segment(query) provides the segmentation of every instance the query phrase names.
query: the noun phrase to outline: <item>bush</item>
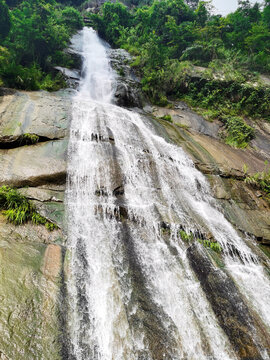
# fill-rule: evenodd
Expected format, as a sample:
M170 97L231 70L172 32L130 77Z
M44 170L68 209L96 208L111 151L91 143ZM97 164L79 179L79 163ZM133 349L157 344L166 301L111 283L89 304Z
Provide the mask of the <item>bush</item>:
M226 138L226 143L234 147L241 148L246 148L250 140L251 140L255 137L255 133L254 129L245 123L244 120L238 117L225 117L224 120L228 135Z
M43 75L41 70L38 65L34 64L27 68L17 64L13 60L11 63L7 64L0 69L0 74L6 86L12 88L16 88L24 90L39 90L39 85Z

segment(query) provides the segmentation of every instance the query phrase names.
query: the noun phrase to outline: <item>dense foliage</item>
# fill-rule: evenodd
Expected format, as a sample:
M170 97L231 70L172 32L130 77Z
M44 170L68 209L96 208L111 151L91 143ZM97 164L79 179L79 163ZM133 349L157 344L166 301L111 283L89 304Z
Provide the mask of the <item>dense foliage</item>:
M260 82L258 73L270 74L270 0L265 0L263 5L253 4L248 0L238 0L239 5L237 10L225 17L211 14L211 1L187 0L125 0L122 2L105 2L98 13L86 14L101 36L114 46L123 47L136 57L132 65L142 79L142 88L150 100L161 105L166 105L169 98L183 99L210 121L217 118L223 122L226 130L226 142L233 146L245 147L255 134L247 124L245 117L270 119L270 87ZM0 0L0 85L25 89L42 89L55 90L63 85L63 79L52 71L55 65L67 65L71 61L63 51L72 33L83 26L81 13L71 6L77 6L81 11L88 6L95 7L95 1L69 0Z
M59 75L55 76L53 73L53 68L64 57L62 51L66 47L71 34L83 25L82 17L78 11L72 7L60 5L53 0L46 1L42 0L8 1L9 10L4 0L0 0L0 29L5 29L1 32L0 43L0 82L6 86L24 89L45 89L52 90L62 86L64 82Z
M200 1L195 9L190 7L182 0L162 0L153 2L152 5L139 7L132 11L120 3L104 3L101 14L93 14L91 17L100 34L113 45L125 47L133 53L141 56L141 60L145 65L158 67L164 64L167 59L190 60L199 65L208 65L211 61L219 59L225 62L233 59L242 66L270 73L269 51L270 47L270 1L266 0L262 11L257 3L252 6L248 0L239 1L239 9L226 17L210 14L208 2Z
M226 123L226 128L232 130L230 118L235 119L239 116L262 117L270 120L269 102L270 98L270 89L259 83L255 71L270 74L270 0L266 0L261 8L257 3L252 5L248 0L239 1L239 6L237 10L226 17L218 15L211 15L211 9L209 3L204 1L162 0L130 10L120 3L105 3L99 14L91 14L91 19L99 34L114 46L121 46L137 57L132 64L141 76L143 89L152 101L161 105L166 105L167 97L184 99L194 107L207 110L210 114L210 119L219 118ZM194 73L194 65L207 68L200 76Z

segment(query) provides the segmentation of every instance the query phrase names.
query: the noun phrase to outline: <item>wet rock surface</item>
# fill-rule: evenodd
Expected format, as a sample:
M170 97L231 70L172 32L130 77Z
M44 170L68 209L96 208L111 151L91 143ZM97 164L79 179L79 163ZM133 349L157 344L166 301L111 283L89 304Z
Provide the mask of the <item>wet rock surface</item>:
M64 140L50 141L34 145L21 147L14 149L4 150L0 150L0 185L7 185L19 187L26 186L33 186L42 185L48 183L62 184L65 183L66 173L66 156L67 140L63 139Z
M43 136L49 139L56 139L63 138L68 135L68 129L70 121L70 112L71 106L70 97L72 93L70 90L66 90L53 93L49 93L44 91L30 92L16 92L13 94L0 97L0 142L8 137L16 137L25 134L35 134L42 137Z
M0 267L2 275L0 281L1 306L0 321L0 359L68 359L65 309L66 288L65 283L67 274L64 268L65 255L64 236L66 227L64 201L68 136L71 113L71 89L55 93L39 92L17 92L7 89L0 90L0 185L14 186L33 203L40 214L58 225L60 229L49 232L45 227L28 224L19 227L7 223L4 216L0 213ZM156 127L162 137L181 146L192 158L197 168L207 176L214 195L227 219L240 231L254 236L260 244L270 245L270 208L262 193L244 182L243 164L247 165L251 174L264 169L264 161L270 158L270 124L262 123L256 125L256 138L251 142L252 147L245 150L233 149L220 141L219 134L221 123L215 122L211 123L189 109L185 103L177 102L172 110L148 105L144 107L143 113ZM200 246L193 245L186 250L190 263L224 331L232 343L240 359L261 359L257 346L251 338L252 323L263 333L261 327L252 316L243 302L235 285L226 273L216 269ZM119 222L123 228L121 242L129 267L134 290L131 302L139 303L139 309L128 319L134 328L139 325L144 327L151 352L155 360L173 358L169 348L175 345L161 322L165 315L161 308L154 303L145 284L147 280L141 270L133 248L132 239L125 225L130 219L124 203L125 189L124 179L112 159L111 172L113 194L117 200ZM142 107L144 103L139 83L129 64L131 60L125 50L111 50L111 63L117 75L115 94L115 103L125 107ZM91 141L103 141L115 146L114 135L109 133L105 140L94 133ZM21 140L25 134L33 134L40 137L36 144L27 144ZM106 196L106 188L102 183L96 191L98 196ZM174 123L155 119L170 114ZM73 72L68 74L78 82L78 73ZM153 174L158 172L151 164L149 155L149 165ZM148 159L148 153L146 148L143 156ZM234 296L236 302L231 302L229 296ZM108 212L107 216L117 216ZM80 57L74 49L79 62ZM62 308L59 314L59 302ZM172 325L170 332L175 332ZM141 359L145 358L142 352Z
M197 168L207 176L214 195L220 205L221 210L229 221L238 229L243 233L247 233L256 238L259 243L270 244L270 206L269 202L261 191L253 187L245 182L244 165L248 168L248 173L251 174L262 171L265 167L265 161L268 161L270 157L270 152L267 151L270 141L270 136L268 132L269 124L261 122L260 127L260 134L263 134L259 139L255 138L257 146L251 146L246 149L235 149L223 143L218 137L218 124L210 123L199 115L194 116L192 121L196 124L194 126L191 121L186 123L188 127L182 126L175 120L175 115L172 115L173 123L161 119L153 120L158 130L162 136L179 145L189 154ZM159 115L158 117L180 111L189 114L184 118L192 117L193 112L185 105L180 109L173 110L162 108L151 107L147 108L147 113Z
M144 96L143 96L139 79L136 76L130 65L132 61L132 56L122 49L109 49L108 51L111 65L115 72L116 80L114 95L114 100L116 105L126 107L135 107L142 108L144 101Z
M55 307L58 296L58 277L62 264L60 255L61 247L54 242L62 242L63 235L61 231L48 232L45 227L29 224L18 226L8 224L5 217L0 213L0 251L1 273L0 284L1 302L0 325L0 358L17 360L24 359L60 359L58 355L58 346L55 340L58 330L58 322Z
M67 90L55 93L39 92L19 92L6 90L1 92L0 101L0 186L5 185L14 186L35 205L37 211L48 220L53 222L59 226L58 230L49 231L42 225L36 225L29 223L19 226L8 223L4 215L0 213L0 267L1 275L0 284L1 302L0 325L0 359L60 359L58 338L60 329L57 310L61 287L60 276L63 271L62 245L66 236L62 233L64 214L64 194L66 178L66 155L71 106L70 98L71 92Z
M187 251L187 256L193 269L197 276L208 300L211 304L212 308L215 313L220 325L230 340L239 359L263 359L260 353L259 347L269 348L270 343L268 338L263 335L264 331L261 324L256 324L247 306L244 302L233 280L223 271L216 268L206 254L202 245L198 244L193 244ZM256 340L257 336L261 339L265 340L265 344L258 344Z

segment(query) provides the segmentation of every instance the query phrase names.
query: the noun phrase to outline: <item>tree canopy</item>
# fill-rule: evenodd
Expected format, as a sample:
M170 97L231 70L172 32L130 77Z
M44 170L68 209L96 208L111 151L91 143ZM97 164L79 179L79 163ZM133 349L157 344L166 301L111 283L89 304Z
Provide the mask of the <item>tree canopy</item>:
M8 0L9 10L5 0L0 0L0 79L6 86L27 89L32 89L45 88L52 89L57 88L57 82L59 82L59 86L63 85L59 78L54 79L53 68L54 65L59 65L59 59L65 59L65 54L61 52L67 45L70 37L76 30L82 28L83 22L81 14L74 7L60 5L53 0L28 0L20 1Z

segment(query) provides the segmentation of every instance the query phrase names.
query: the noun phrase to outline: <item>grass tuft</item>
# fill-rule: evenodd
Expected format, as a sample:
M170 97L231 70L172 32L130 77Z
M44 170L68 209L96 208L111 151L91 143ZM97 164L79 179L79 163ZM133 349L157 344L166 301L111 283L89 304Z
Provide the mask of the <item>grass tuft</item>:
M0 189L0 210L4 210L4 215L6 215L8 221L16 225L20 225L29 221L36 225L40 224L45 226L49 231L59 228L57 225L49 221L44 217L37 213L35 208L24 195L19 194L17 190L8 186L2 186Z
M30 144L36 144L39 140L39 136L34 134L26 133L22 135L22 142L26 143L27 145Z

